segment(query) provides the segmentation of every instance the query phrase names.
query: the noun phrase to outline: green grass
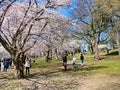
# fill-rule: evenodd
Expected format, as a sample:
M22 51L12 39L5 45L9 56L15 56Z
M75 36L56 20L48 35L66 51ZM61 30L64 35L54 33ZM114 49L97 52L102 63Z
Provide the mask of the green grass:
M120 58L119 60L120 56L117 56L119 55L115 53L119 51L115 50L114 50L109 52L111 53L108 55L107 54L102 52L101 54L100 52L100 56L101 60L97 61L94 61L93 56L89 55L84 56L86 57L86 62L85 62L87 66L87 70L89 70L93 73L100 74L120 74Z
M117 54L116 56L116 52L118 52L117 50L113 50L112 52L111 50L109 55L106 55L106 52L102 53L104 52L101 52L100 55L101 60L97 61L94 60L94 56L89 53L87 53L84 55L85 59L85 66L83 67L80 66L80 60L79 62L80 53L76 54L77 60L77 62L78 68L74 69L72 66L72 63L68 65L68 72L66 72L67 75L67 73L72 75L75 76L73 75L78 75L80 74L84 76L86 75L95 74L120 74L120 62L119 58L120 58ZM55 60L55 58L52 59L54 60L49 60L47 63L44 59L44 57L40 57L42 58L34 58L34 59L36 62L32 64L32 68L45 68L53 70L61 71L62 73L62 70L58 68L61 67L62 67L62 60ZM68 55L68 62L71 62L72 60L72 55Z
M49 62L45 61L45 58L44 57L40 57L38 58L32 58L32 60L35 60L35 63L31 63L33 69L34 68L45 68L51 66L52 69L52 65L55 64L59 63L60 61L59 60L55 60L54 56L53 59L48 61Z
M99 70L96 70L97 73L101 73L110 74L115 74L116 72L116 74L120 72L120 60L117 60L120 58L117 56L108 56L104 57L104 59L95 63L93 61L94 65L92 66L97 66L95 67L100 66L104 68L100 68Z

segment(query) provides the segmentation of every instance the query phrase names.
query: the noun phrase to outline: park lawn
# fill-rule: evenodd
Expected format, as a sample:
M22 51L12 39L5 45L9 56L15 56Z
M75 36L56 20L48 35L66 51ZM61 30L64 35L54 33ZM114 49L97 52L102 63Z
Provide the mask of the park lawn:
M111 51L110 55L106 55L106 53L100 53L100 56L101 60L97 61L94 60L94 56L88 53L85 54L85 64L84 66L80 66L80 62L79 57L80 57L80 53L76 54L77 60L77 68L73 68L72 63L72 55L69 55L68 58L68 66L67 71L64 71L63 68L62 64L62 60L55 60L54 56L52 60L47 61L49 62L45 62L44 57L36 58L32 58L32 60L35 60L35 63L31 62L32 66L30 70L30 76L26 76L26 78L25 79L21 79L19 80L14 78L14 72L13 68L8 69L8 72L4 72L0 74L0 90L31 90L31 89L31 88L35 88L36 86L40 88L40 90L78 90L74 88L81 86L79 85L83 85L80 83L84 83L85 80L89 82L86 83L91 85L91 80L94 80L95 83L97 78L97 81L99 81L98 85L101 85L102 81L99 80L104 80L106 76L107 80L107 83L110 82L113 84L115 84L115 83L111 81L111 77L115 79L112 81L116 80L115 77L120 75L120 60L118 55L114 54L117 51ZM119 77L117 77L117 80L119 80ZM118 89L113 89L116 90L120 90ZM92 90L94 89L90 89L88 90ZM94 88L96 86L95 84ZM33 90L35 90L36 89L32 89ZM93 77L95 76L96 78ZM97 77L98 75L98 79ZM95 88L94 90L96 90ZM100 90L102 90L101 88ZM91 78L88 78L89 77ZM89 85L88 86L89 88Z
M120 59L119 61L120 56L116 55L116 50L114 50L110 52L110 55L106 55L106 53L100 53L100 56L101 60L97 61L94 60L94 56L89 53L87 53L84 55L85 59L84 61L85 65L84 66L80 66L80 62L79 57L80 57L80 53L78 53L76 54L77 62L77 68L75 69L73 68L72 63L72 57L73 57L72 55L68 55L68 69L66 73L63 69L62 62L62 60L55 60L55 57L52 58L54 59L47 61L49 62L46 62L44 57L34 58L31 59L36 61L34 62L36 63L31 63L31 72L32 74L36 73L36 70L39 69L44 69L43 72L45 74L49 73L50 72L61 72L67 75L76 76L80 76L78 75L83 76L97 74L106 74L111 75L118 74L119 76L120 72ZM3 77L7 77L11 75L13 76L14 75L13 73L9 73L9 75L4 75L4 73L0 75ZM114 54L115 52L115 56Z
M38 68L44 68L51 67L52 69L53 65L57 64L61 62L60 60L55 60L54 56L51 61L50 59L48 62L44 60L46 59L43 57L39 57L37 58L33 58L30 60L35 60L35 63L31 63L31 66L33 69Z
M68 71L65 73L73 76L79 75L86 76L86 75L95 74L110 74L108 75L116 74L120 74L120 59L119 61L120 56L116 55L117 50L114 50L110 52L110 55L106 55L106 53L101 52L100 55L101 60L97 61L94 60L94 56L89 53L87 53L84 55L85 59L85 61L84 59L85 64L84 66L80 66L80 60L79 62L80 53L76 54L77 62L77 66L78 66L75 70L72 66L72 55L69 55L68 58ZM34 69L37 68L47 68L48 70L57 71L63 72L63 68L60 67L64 67L62 65L62 60L55 60L54 56L53 59L54 60L50 60L47 62L45 61L43 57L39 58L34 58L34 59L36 62L32 64L32 68Z
M109 75L114 74L120 74L120 56L118 56L118 51L117 50L113 50L109 52L111 53L109 55L105 55L107 54L102 52L101 54L100 52L100 56L101 60L97 61L93 61L92 63L89 59L89 62L85 62L88 63L89 67L90 65L89 69L91 67L94 69L90 69L94 72L92 73L101 74L111 74Z
M119 58L120 58L119 56L105 56L104 59L103 59L100 61L91 63L93 64L93 67L99 67L98 70L95 71L95 73L108 74L119 74L120 72L120 62Z

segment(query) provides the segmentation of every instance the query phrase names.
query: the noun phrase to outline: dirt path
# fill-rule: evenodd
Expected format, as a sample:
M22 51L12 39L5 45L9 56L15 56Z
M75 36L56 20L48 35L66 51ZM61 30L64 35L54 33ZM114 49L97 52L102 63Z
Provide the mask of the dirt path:
M120 90L120 77L118 74L117 76L113 75L114 76L106 75L93 75L81 77L81 75L71 76L69 70L68 72L54 71L48 71L44 69L43 71L39 69L39 70L34 71L34 75L33 73L31 76L24 79L19 80L15 79L11 79L7 77L5 73L3 73L5 77L4 78L0 78L0 90ZM0 75L1 77L1 73Z
M112 76L104 75L95 75L87 77L83 80L82 81L82 85L81 86L76 89L78 90L120 90L120 76L115 76L117 77L113 76L115 77Z

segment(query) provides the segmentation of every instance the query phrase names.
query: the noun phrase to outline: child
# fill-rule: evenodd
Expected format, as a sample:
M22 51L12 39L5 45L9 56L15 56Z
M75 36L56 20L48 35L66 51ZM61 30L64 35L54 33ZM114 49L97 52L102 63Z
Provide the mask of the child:
M98 61L99 59L99 57L96 57L95 60Z
M76 62L76 57L74 56L72 60L73 67L76 68L77 67Z

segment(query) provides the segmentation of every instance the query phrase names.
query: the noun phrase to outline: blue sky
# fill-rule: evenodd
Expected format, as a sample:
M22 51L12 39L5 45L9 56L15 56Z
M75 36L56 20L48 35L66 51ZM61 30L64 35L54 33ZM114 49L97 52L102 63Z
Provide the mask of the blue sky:
M66 6L58 9L59 12L63 15L69 17L69 13L70 15L69 11L75 6L75 0L72 0L69 6Z

